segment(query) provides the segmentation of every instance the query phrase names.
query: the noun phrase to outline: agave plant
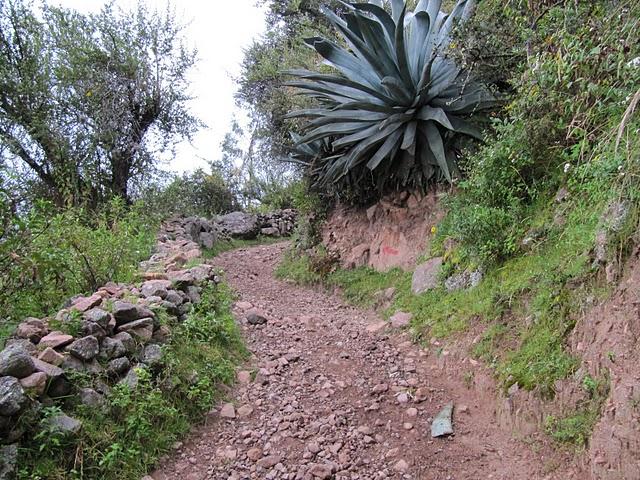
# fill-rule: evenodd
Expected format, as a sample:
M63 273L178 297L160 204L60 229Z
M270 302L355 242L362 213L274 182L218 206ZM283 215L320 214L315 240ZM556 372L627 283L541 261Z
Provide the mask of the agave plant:
M321 73L305 70L292 70L285 72L298 78L286 83L317 99L317 107L289 113L288 118L306 117L311 119L304 136L296 141L300 145L325 140L331 143L332 156L316 163L314 173L324 185L347 179L354 184L370 176L380 189L410 185L423 188L430 180L451 179L457 171L454 143L460 135L481 138L481 134L467 119L476 113L494 106L498 102L486 86L477 82L462 68L446 56L454 26L468 19L475 7L475 0L460 0L449 15L440 11L442 0L420 0L413 12L408 12L404 0L391 0L391 15L383 7L381 2L372 0L368 3L345 4L346 12L342 18L327 9L325 14L344 39L347 49L327 39L316 37L305 40L335 69L332 73Z

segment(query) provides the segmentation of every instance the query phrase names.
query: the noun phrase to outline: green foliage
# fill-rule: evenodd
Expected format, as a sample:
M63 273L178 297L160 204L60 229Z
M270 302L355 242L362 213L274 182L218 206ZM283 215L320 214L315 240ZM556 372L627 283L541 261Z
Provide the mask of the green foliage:
M339 73L320 73L308 70L294 70L287 72L301 79L287 83L319 101L320 107L289 113L288 118L311 117L308 132L297 143L305 143L325 139L331 143L333 153L329 156L309 163L311 174L324 189L332 186L339 192L346 188L361 192L364 197L374 186L381 192L403 188L424 189L431 180L451 180L457 171L456 147L461 136L482 138L481 132L467 119L498 104L497 99L484 84L478 82L463 68L446 55L454 27L470 17L475 4L473 0L460 0L449 15L440 12L441 0L427 2L418 2L415 11L410 12L403 1L391 1L391 15L373 2L350 5L342 19L329 10L325 12L331 23L342 35L346 48L324 38L312 37L306 41Z
M173 215L200 216L211 218L218 214L225 214L240 208L237 197L228 178L218 169L212 167L212 173L207 173L201 169L175 177L166 185L155 185L147 188L142 197L149 210L155 211L166 217Z
M0 308L3 312L2 328L4 337L13 325L27 316L44 317L62 306L63 302L73 295L90 293L108 281L124 282L133 280L139 262L148 257L155 242L156 220L145 211L141 204L128 208L117 198L95 214L79 209L72 209L56 214L48 204L41 204L32 210L26 218L16 219L4 242L0 242L0 259L2 266L0 277Z
M604 196L628 198L637 189L621 186L634 175L620 176L634 168L634 152L638 147L631 137L626 137L626 151L616 148L615 132L621 127L628 133L634 126L623 123L640 79L640 69L633 67L633 59L640 56L640 48L633 39L638 27L638 2L599 2L562 3L537 12L504 7L514 13L514 41L524 36L520 30L527 22L532 25L527 46L529 67L522 76L510 79L515 92L507 108L508 118L495 124L495 135L487 144L469 158L462 167L467 176L456 196L448 201L449 213L439 230L440 246L446 238L454 239L462 253L458 255L475 264L493 265L519 252L519 241L530 227L534 212L544 207L559 186L568 185L571 191L590 192L593 197L591 201L604 209ZM479 5L479 16L489 16L492 11L504 12L503 7L490 1ZM475 38L481 38L483 25L475 25ZM522 52L524 45L516 46L514 52ZM513 29L511 21L504 29ZM493 26L491 31L487 35L497 34ZM625 190L616 192L616 184ZM537 18L535 25L528 21Z
M158 374L143 368L136 368L139 383L134 389L122 384L115 385L108 396L106 406L100 409L77 406L71 414L82 421L82 429L77 437L70 436L62 437L46 428L46 419L60 412L59 406L49 407L43 412L44 417L34 429L28 442L23 443L21 450L19 479L67 479L76 478L127 479L136 480L145 475L163 453L167 452L175 441L187 432L192 423L200 420L220 396L219 387L221 383L231 384L235 375L235 365L247 355L230 309L232 298L229 289L223 285L210 285L203 290L201 303L194 308L182 325L171 324L174 330L170 343L164 347L166 368Z
M566 443L574 445L577 449L582 449L587 446L594 427L600 417L600 411L609 391L609 384L608 379L604 378L595 379L589 375L585 375L582 382L583 387L588 397L580 404L575 412L560 418L552 416L548 416L545 421L545 428L548 434L556 441L560 443Z

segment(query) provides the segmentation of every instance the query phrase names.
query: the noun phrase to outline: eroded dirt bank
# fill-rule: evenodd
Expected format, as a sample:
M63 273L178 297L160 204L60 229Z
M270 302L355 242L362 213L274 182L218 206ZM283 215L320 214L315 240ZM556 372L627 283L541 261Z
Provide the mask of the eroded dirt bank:
M553 479L586 478L576 467L565 467L565 459L544 446L524 444L496 425L495 400L485 389L471 389L463 382L460 363L482 369L477 363L464 358L442 363L438 349L424 350L413 344L405 333L390 330L373 311L363 311L344 304L341 299L328 293L299 287L274 279L273 272L287 244L280 244L226 252L215 260L227 273L227 279L241 297L235 308L253 359L245 372L240 372L238 386L228 395L235 408L223 405L170 456L153 475L154 479L387 479ZM430 428L432 418L449 402L454 402L454 436L431 439ZM249 325L245 313L255 306L269 321L263 325Z

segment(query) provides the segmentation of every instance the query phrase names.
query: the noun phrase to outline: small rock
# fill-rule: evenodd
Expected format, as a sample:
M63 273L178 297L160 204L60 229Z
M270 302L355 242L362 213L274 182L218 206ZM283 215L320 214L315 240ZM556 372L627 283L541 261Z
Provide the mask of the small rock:
M78 394L79 398L82 404L90 407L97 408L104 406L106 402L103 396L94 390L90 388L80 388Z
M264 469L268 469L272 468L278 464L281 460L280 456L278 455L269 455L259 460L257 463L258 466Z
M23 389L27 392L31 392L38 397L44 394L46 389L47 383L48 378L46 374L42 372L36 372L19 380Z
M224 418L227 418L232 419L236 418L236 414L234 405L231 403L227 403L225 404L224 404L220 411L220 416Z
M409 326L410 322L413 317L413 315L409 313L401 312L396 312L390 319L391 324L393 328L404 328Z
M116 301L113 306L112 312L116 320L117 326L140 318L138 315L138 309L136 305L129 302L120 301Z
M254 325L259 325L267 323L267 319L265 315L260 311L254 308L248 311L246 315L246 319L249 324Z
M437 257L431 259L417 267L414 272L412 279L412 292L417 295L437 287L439 283L438 277L443 261L442 257Z
M409 417L415 417L418 415L418 411L417 409L412 407L412 408L407 409L406 414Z
M249 384L251 381L251 372L247 371L239 371L237 375L237 379L240 384Z
M263 454L262 450L258 448L253 448L247 451L247 456L251 461L255 462L262 458Z
M117 383L125 385L131 390L135 390L138 386L139 378L135 368L131 368L127 373L123 379L122 379Z
M395 470L399 472L405 472L409 469L409 465L408 464L404 459L401 459L395 463L394 466L394 470Z
M433 421L431 427L431 436L434 438L438 437L447 436L453 434L452 418L453 408L453 404L449 403L440 411Z
M89 310L84 313L83 318L88 321L96 324L106 331L108 330L109 323L112 317L108 312L99 308L94 308Z
M381 321L377 322L371 323L367 325L366 330L369 333L376 333L381 331L385 329L387 325L388 324L384 321Z
M59 414L49 418L48 422L48 426L50 430L56 431L65 434L76 434L81 430L82 424L79 420L75 419L64 414Z
M332 474L332 470L331 466L327 465L313 464L307 473L313 477L322 480L327 480L331 478Z
M95 294L89 297L81 297L75 300L73 304L72 303L72 308L80 312L84 312L92 308L99 306L102 302L102 298L99 294Z
M35 368L36 370L44 373L50 378L55 378L63 376L64 372L60 367L43 361L39 359L33 359ZM63 360L65 358L63 355Z
M238 409L237 413L240 418L246 417L252 414L253 413L253 409L251 406L247 405L243 405Z
M404 392L397 395L396 399L398 403L403 404L408 403L409 399L409 397L407 393Z
M112 339L120 341L124 347L127 353L132 353L136 351L137 346L135 341L129 333L125 332L119 332L111 337Z
M107 337L102 340L99 353L99 358L102 360L112 360L110 359L121 357L127 354L127 350L121 341L116 338Z
M56 351L50 347L47 347L37 358L42 361L50 364L56 366L60 366L64 360L64 356Z

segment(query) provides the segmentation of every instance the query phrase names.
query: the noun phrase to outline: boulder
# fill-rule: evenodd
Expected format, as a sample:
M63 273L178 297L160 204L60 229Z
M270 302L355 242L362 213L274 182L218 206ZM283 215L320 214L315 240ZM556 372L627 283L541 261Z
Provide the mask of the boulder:
M145 347L142 357L141 361L150 367L153 367L162 364L163 353L160 346L155 344L150 344Z
M415 270L412 279L412 292L417 295L437 287L439 283L438 278L443 261L442 257L435 257L420 265Z
M118 376L123 374L128 371L131 367L131 363L127 357L121 357L112 360L108 363L107 368L107 374L111 376Z
M24 350L31 355L37 354L38 350L36 346L29 340L21 338L8 338L5 343L5 348L14 345L18 345Z
M259 230L258 220L256 215L243 212L234 212L221 216L218 219L218 223L232 238L249 239L253 239L257 237Z
M164 300L168 295L168 291L172 286L170 280L152 280L143 283L141 287L141 291L142 295L146 298L153 297L159 297Z
M78 396L82 404L94 408L99 408L104 406L106 402L104 396L94 390L90 388L81 388L78 392Z
M36 343L49 332L45 322L36 318L27 318L17 326L15 333L15 336L22 339L26 339Z
M96 324L103 328L106 332L108 329L109 323L111 319L111 314L106 311L99 308L94 308L87 311L83 314L83 318L88 321Z
M60 348L65 346L69 344L73 341L73 336L64 333L59 331L53 331L41 339L38 345L42 347Z
M0 416L11 416L19 413L25 408L28 402L28 398L25 393L17 378L9 376L0 377Z
M28 376L34 372L35 368L33 360L29 353L23 349L20 345L14 343L0 352L0 376L11 376L20 379Z
M127 351L122 341L116 338L106 337L102 341L99 352L99 358L103 360L109 360L120 357L126 355Z
M116 334L111 338L120 341L126 350L127 353L131 353L135 352L136 348L136 342L130 334L126 332L120 332Z
M89 336L82 338L75 341L66 348L72 355L81 360L87 362L95 358L99 352L99 344L98 339L94 336Z

